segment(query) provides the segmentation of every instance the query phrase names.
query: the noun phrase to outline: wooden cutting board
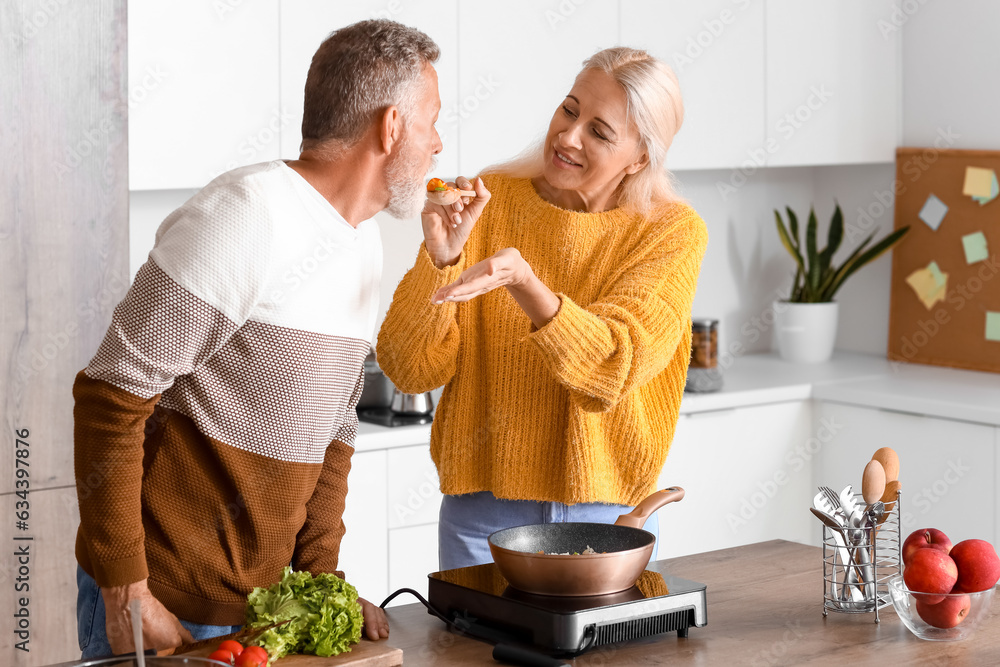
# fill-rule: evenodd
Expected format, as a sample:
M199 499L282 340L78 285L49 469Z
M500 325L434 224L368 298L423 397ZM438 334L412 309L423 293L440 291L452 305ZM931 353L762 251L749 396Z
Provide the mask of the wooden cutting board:
M376 642L363 638L359 643L353 646L351 652L331 657L321 657L313 655L289 655L272 663L273 667L397 667L403 664L403 650L388 646L384 640ZM183 655L206 657L215 650L215 646L192 651Z

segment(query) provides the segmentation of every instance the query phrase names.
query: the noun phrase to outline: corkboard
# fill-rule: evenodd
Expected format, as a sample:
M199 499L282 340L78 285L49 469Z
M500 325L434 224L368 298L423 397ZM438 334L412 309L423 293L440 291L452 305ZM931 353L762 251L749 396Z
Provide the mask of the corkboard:
M909 225L911 231L893 248L888 357L894 360L1000 373L1000 342L986 339L987 311L1000 312L1000 195L983 206L963 193L967 166L991 169L1000 177L1000 151L942 150L931 148L898 148L895 190L895 229ZM927 309L907 280L913 272L926 267L932 260L947 277L943 298ZM986 237L988 256L984 260L968 264L962 237L980 232ZM932 193L949 208L935 231L921 219L919 214Z

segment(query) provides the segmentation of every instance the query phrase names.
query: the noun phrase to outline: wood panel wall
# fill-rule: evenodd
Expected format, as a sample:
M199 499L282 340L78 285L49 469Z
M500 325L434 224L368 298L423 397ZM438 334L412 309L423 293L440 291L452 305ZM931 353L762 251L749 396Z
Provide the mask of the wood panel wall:
M78 518L72 456L72 381L93 355L109 323L112 310L128 288L128 241L126 0L4 0L0 10L0 288L0 496L0 664L21 666L49 664L78 658L75 609L76 585L73 545ZM15 431L28 429L30 484L28 530L16 528L15 461ZM29 598L29 652L17 651L14 614L21 596ZM29 545L29 592L14 592L19 566L14 556L15 546Z

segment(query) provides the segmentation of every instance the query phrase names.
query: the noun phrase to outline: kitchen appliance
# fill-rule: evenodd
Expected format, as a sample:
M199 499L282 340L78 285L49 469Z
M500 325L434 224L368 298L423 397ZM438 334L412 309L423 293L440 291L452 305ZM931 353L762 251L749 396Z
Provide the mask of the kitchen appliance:
M491 554L500 571L513 587L527 593L546 595L589 596L620 592L633 586L651 556L655 541L654 535L640 528L652 513L668 503L682 500L685 490L675 486L655 492L639 503L631 512L621 515L613 525L587 522L536 524L512 527L494 532L488 539Z
M389 408L370 408L358 410L358 420L389 427L406 426L432 423L433 415L433 400L429 391L419 394L406 394L396 388Z
M574 656L599 646L627 641L669 632L677 632L678 637L687 637L690 627L704 627L707 623L706 585L678 577L670 573L666 561L650 562L631 587L621 592L595 596L550 596L525 593L511 586L494 563L438 572L429 575L428 596L430 604L463 632L493 643L506 643L527 646L545 654Z

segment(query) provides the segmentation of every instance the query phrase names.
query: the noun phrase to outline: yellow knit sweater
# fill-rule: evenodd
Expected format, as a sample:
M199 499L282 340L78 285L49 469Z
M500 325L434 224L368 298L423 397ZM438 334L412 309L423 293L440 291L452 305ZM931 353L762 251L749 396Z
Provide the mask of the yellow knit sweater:
M690 355L690 311L707 239L705 224L690 206L670 203L646 217L618 209L597 213L572 212L549 204L538 195L529 180L494 175L483 179L492 196L455 266L437 269L422 245L415 264L399 284L377 340L378 361L389 378L403 391L415 393L446 385L432 427L431 451L445 495L489 491L501 498L546 501L636 504L654 490L674 433ZM558 315L538 330L505 289L500 288L466 303L433 305L429 298L439 288L454 281L464 269L506 247L517 248L542 282L561 297Z

